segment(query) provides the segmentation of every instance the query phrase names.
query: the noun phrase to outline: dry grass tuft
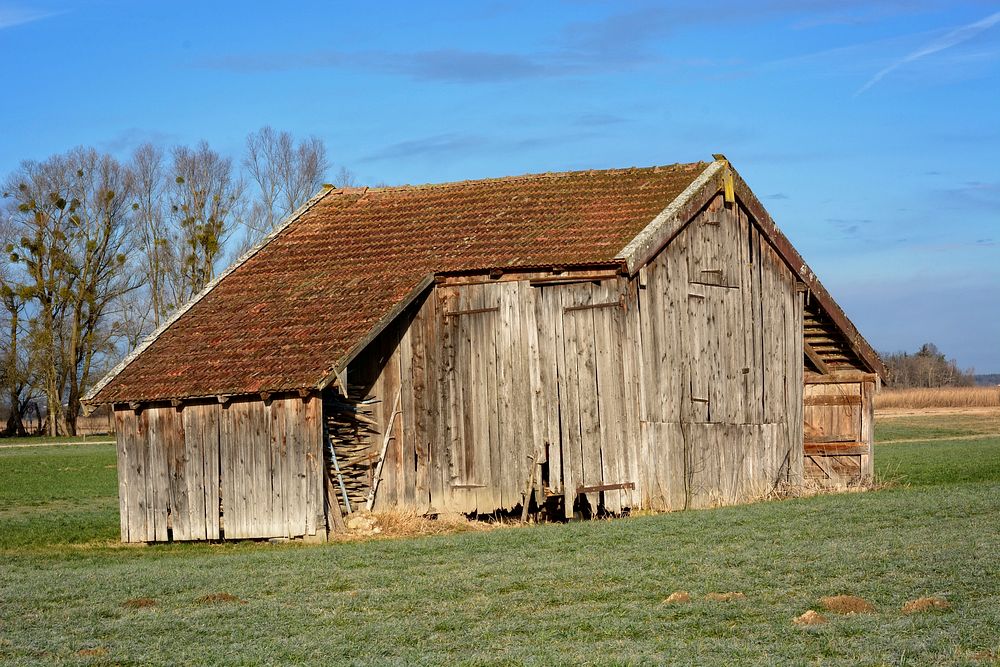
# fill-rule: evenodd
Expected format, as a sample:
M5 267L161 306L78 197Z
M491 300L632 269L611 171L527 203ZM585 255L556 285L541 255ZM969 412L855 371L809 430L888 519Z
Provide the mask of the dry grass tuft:
M929 408L947 408L1000 407L1000 387L941 387L935 388L886 389L875 395L875 409L908 408L912 409Z
M675 591L662 601L666 604L686 603L691 601L691 595L686 591Z
M705 600L726 602L744 599L747 597L741 592L726 592L724 593L714 592L706 595Z
M802 626L811 625L819 625L827 623L827 618L821 614L813 610L808 610L793 620L794 624Z
M83 657L100 657L108 655L108 650L103 647L96 647L94 648L86 649L82 649L77 651L77 655Z
M901 610L903 614L907 614L920 613L933 610L946 610L951 608L951 604L941 598L930 596L932 597L922 597L907 602L903 605Z
M122 604L122 607L132 609L147 608L157 606L157 601L154 599L146 597L142 597L138 598L126 599Z
M829 596L821 598L820 602L825 609L834 613L847 614L874 613L875 609L872 604L860 597L849 595L839 595L835 596Z
M222 592L205 595L197 599L197 603L204 604L236 603L245 604L246 601L228 593Z
M356 530L349 529L347 533L336 533L330 536L332 540L352 541L362 539L371 539L376 536L381 537L413 537L465 532L482 532L492 530L507 524L474 520L470 520L461 514L450 514L442 513L433 518L407 510L388 510L369 514L358 513L364 520L354 522L361 527ZM348 527L353 519L347 517Z

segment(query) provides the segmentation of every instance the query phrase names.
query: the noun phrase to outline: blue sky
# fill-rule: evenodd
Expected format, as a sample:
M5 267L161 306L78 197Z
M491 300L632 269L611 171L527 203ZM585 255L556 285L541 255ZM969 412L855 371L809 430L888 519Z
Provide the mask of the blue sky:
M265 124L324 139L335 163L348 166L366 183L422 183L540 171L652 165L706 159L724 151L859 328L879 351L912 350L927 340L979 372L1000 372L1000 2L856 2L852 0L641 2L464 2L297 3L0 2L0 58L4 72L0 108L0 173L10 172L23 158L39 159L84 143L125 156L139 142L186 143L206 139L218 150L238 157L246 134Z

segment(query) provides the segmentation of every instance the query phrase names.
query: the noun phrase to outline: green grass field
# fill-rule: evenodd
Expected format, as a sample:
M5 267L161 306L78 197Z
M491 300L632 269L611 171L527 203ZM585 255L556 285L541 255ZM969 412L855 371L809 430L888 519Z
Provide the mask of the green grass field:
M249 543L119 546L114 447L105 445L0 449L0 664L436 664L929 665L996 664L1000 651L1000 434L981 420L938 416L883 419L876 434L880 440L938 439L878 446L876 454L879 474L895 483L882 491L767 502L749 506L563 525L547 525L431 537L319 545ZM875 614L829 617L827 625L799 628L791 620L808 609L819 609L820 596L856 594L876 605ZM908 616L899 612L905 600L934 594L950 601L952 609ZM704 600L705 593L740 590L746 598L723 603ZM690 591L692 603L668 605L662 601L674 590ZM236 601L205 601L204 595L229 593ZM148 607L126 601L149 597Z

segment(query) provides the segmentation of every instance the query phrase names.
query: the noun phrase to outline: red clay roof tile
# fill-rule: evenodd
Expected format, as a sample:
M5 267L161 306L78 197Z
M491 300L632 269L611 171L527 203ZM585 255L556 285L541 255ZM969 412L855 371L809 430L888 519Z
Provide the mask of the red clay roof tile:
M423 186L331 191L195 303L90 400L95 404L313 388L358 341L429 273L483 269L581 265L609 262L707 167L706 162L653 168L544 174Z

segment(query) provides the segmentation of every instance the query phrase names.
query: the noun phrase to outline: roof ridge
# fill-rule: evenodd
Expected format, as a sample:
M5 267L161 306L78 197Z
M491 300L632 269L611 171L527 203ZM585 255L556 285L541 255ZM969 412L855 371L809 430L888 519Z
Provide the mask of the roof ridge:
M467 187L506 182L562 178L581 175L595 176L642 171L657 173L671 169L683 167L698 168L707 166L710 162L699 161L688 163L677 163L639 167L634 166L621 168L571 170L557 172L541 172L476 179L469 179L436 183L407 184L362 188L351 188L352 192L345 192L345 194L356 194L358 190L363 190L362 194L379 194L398 191L418 191L432 189L455 187Z

